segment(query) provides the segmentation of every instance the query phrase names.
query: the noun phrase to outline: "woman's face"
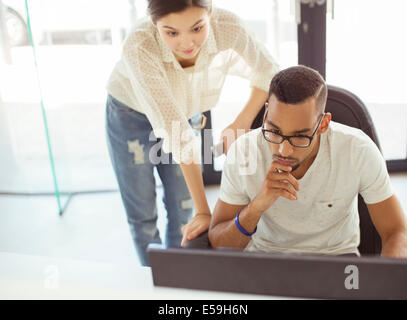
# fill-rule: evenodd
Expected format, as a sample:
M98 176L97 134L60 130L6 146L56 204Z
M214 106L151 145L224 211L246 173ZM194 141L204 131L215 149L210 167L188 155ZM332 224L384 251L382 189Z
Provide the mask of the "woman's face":
M158 20L156 24L159 33L163 41L172 51L178 61L194 61L207 38L209 33L210 21L210 15L206 9L198 7L190 7L181 12L173 13L167 15Z

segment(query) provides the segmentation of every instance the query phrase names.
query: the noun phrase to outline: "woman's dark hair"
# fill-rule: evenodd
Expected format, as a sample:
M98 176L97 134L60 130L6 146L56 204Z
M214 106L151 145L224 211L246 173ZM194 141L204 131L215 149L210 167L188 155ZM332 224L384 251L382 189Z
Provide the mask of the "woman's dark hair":
M206 9L209 13L211 10L212 0L148 0L148 6L147 11L151 18L154 24L160 19L165 16L169 14L183 11L190 7L200 7Z
M323 78L316 70L302 65L291 67L281 71L274 76L270 84L269 97L274 94L279 101L288 104L295 104L300 103L311 97L316 98L317 108L322 112L325 108L327 96L327 86Z

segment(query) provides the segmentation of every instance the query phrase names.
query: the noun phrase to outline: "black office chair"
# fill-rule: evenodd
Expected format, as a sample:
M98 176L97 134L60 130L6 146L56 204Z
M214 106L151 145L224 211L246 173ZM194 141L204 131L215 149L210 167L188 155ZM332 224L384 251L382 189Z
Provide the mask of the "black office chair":
M361 129L364 132L375 142L379 149L381 149L376 131L369 113L363 102L354 94L344 89L329 85L328 88L328 94L326 108L326 112L332 113L332 120L349 126ZM363 199L359 193L358 200L358 207L360 222L360 239L359 252L363 255L378 255L381 251L381 239L371 220L367 207ZM197 238L188 242L185 247L192 248L211 248L207 231ZM259 128L262 124L264 112L264 106L253 122L251 129Z

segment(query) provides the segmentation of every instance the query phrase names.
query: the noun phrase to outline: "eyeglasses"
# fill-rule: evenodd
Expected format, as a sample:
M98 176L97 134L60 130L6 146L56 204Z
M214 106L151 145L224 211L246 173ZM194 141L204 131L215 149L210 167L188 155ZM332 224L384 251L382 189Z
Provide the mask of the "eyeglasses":
M263 123L262 128L262 132L265 139L269 142L276 144L280 144L287 140L291 145L295 147L304 148L308 147L311 143L315 135L319 128L323 118L324 118L325 113L322 113L318 122L318 124L315 130L311 136L302 135L286 136L278 133L274 130L266 129L265 126L265 121L267 114L267 105L266 107L266 111L264 115Z

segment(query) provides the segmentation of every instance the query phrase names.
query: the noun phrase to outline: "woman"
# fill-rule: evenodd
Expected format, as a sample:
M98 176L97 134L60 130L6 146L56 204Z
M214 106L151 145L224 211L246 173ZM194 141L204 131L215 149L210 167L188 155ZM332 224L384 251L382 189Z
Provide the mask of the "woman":
M155 182L153 172L155 166L162 181L168 221L166 239L167 246L178 246L208 230L211 214L205 195L199 153L199 140L188 120L216 106L227 73L239 75L250 80L252 90L250 98L239 115L222 133L226 153L231 141L225 137L228 132L244 129L248 130L253 120L267 99L267 92L271 78L278 70L278 66L262 45L251 36L240 19L229 11L213 8L210 0L148 0L149 19L141 20L125 40L122 56L111 75L108 85L107 114L107 136L109 152L118 182L135 246L143 265L148 265L146 250L148 244L161 242L156 224L157 216L155 202ZM193 219L189 222L192 211L192 204L195 211Z

